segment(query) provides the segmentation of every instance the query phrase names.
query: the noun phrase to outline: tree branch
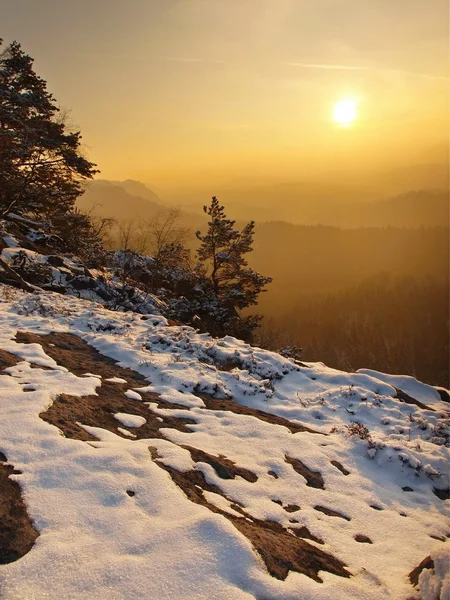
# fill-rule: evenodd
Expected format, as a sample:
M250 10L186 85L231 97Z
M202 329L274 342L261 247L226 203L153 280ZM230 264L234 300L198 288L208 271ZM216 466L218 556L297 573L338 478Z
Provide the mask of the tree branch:
M32 286L29 284L0 257L0 265L3 269L14 281L18 286L25 291L29 292L33 292L41 289L36 286Z

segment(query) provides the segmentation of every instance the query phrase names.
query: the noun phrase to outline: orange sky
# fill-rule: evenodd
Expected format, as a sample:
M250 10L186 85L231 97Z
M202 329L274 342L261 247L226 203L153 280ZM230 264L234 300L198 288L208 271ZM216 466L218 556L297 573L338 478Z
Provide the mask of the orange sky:
M331 171L368 170L397 163L426 162L428 149L444 144L448 135L448 0L220 0L80 0L68 3L57 0L16 0L2 6L2 36L6 42L16 38L35 59L36 71L48 81L50 89L61 104L71 109L72 120L81 128L90 158L97 162L105 179L135 178L160 186L188 185L215 179L230 180L242 177L265 180L300 179ZM351 127L344 128L331 121L334 103L344 97L357 97L359 117Z

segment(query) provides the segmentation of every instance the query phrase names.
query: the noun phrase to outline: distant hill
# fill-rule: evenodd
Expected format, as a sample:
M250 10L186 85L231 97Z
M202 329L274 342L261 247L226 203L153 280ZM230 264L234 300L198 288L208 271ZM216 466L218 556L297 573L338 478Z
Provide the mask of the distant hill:
M161 203L161 200L157 194L151 189L139 181L128 179L122 182L118 181L111 181L112 184L120 187L132 196L143 198L151 202Z
M449 222L449 193L445 190L421 190L399 195L387 200L365 203L346 204L336 208L323 218L322 224L351 228L368 226L373 227L382 227L389 226L415 228L423 227L446 226Z
M403 193L407 190L434 189L449 189L449 176L448 155L443 162L435 163L418 164L396 169L383 174L379 184L385 189L398 194Z
M78 199L77 204L79 208L87 210L94 209L95 213L104 217L112 217L119 220L123 219L138 218L149 219L154 217L158 213L167 209L163 205L161 200L156 194L139 182L129 180L125 182L113 182L105 180L95 180L87 184L85 193ZM132 191L141 193L139 195L130 192Z
M287 183L237 191L233 189L212 191L225 206L228 215L238 222L253 220L258 222L281 221L298 225L324 225L345 228L372 227L405 227L410 228L444 226L449 223L449 197L447 189L423 189L400 194L387 199L373 198L373 192L365 192L361 189L330 184ZM203 204L209 202L209 197L193 193L180 197L180 203L171 195L163 199L143 183L134 180L118 181L96 180L87 185L86 192L78 201L78 207L89 210L94 208L96 214L121 220L126 219L153 220L155 216L181 204L180 223L192 228L200 228L205 221L202 211Z
M389 193L383 190L375 191L373 187L346 186L335 182L297 182L244 188L219 188L213 192L225 206L229 215L236 220L283 221L300 225L328 225L346 228L395 226L404 227L440 226L448 223L449 213L449 195L447 186L411 187L400 193L396 192ZM164 197L168 202L182 206L186 210L199 213L203 203L210 200L197 192L172 193Z
M281 220L298 224L315 224L321 221L322 216L328 213L332 209L345 203L375 200L379 196L361 187L356 187L335 182L309 181L289 182L257 186L220 186L212 191L211 196L215 194L225 206L232 218L245 220L254 219L259 221L266 220ZM177 192L166 195L167 200L173 203L179 204L190 211L201 210L202 204L208 202L210 198L195 192Z
M120 221L127 220L150 221L174 208L174 205L167 204L152 190L139 181L127 180L123 182L103 180L95 180L87 184L85 193L77 201L77 206L84 210L92 210L97 215L103 217L110 217ZM189 212L180 210L179 224L195 230L204 222L202 218Z

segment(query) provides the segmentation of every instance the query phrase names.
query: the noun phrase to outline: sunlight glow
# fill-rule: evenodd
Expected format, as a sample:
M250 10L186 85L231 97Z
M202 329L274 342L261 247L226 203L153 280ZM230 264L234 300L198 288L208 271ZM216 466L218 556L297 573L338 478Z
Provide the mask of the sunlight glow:
M335 104L333 112L333 118L335 122L343 126L349 126L357 117L357 101L353 99L347 99L349 98L341 100Z

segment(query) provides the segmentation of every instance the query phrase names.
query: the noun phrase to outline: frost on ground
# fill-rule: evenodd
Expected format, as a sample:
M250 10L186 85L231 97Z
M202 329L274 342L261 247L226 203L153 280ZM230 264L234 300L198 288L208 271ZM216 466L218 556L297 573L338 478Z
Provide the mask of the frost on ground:
M95 303L50 293L30 294L5 289L0 304L0 492L0 597L5 600L94 598L100 600L162 598L294 600L448 598L449 476L449 406L444 393L414 380L365 370L350 375L319 364L303 364L230 338L215 339L184 326L170 326L160 314L113 313ZM9 501L21 493L22 508L14 513Z

